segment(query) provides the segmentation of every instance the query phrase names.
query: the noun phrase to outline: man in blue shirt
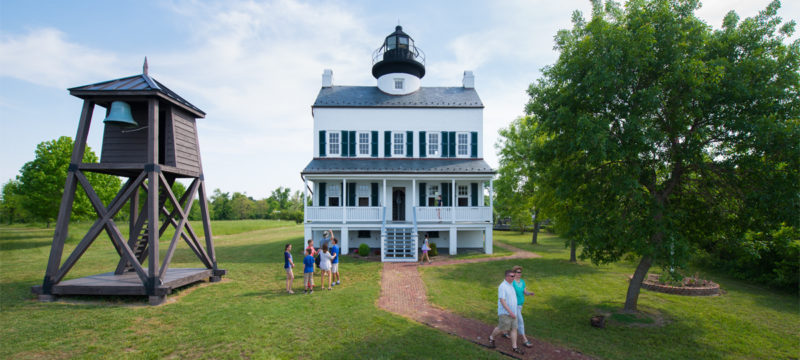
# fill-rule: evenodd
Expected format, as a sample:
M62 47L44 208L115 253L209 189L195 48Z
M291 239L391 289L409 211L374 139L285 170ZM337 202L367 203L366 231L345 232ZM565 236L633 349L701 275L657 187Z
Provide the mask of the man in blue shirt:
M311 254L313 249L306 248L306 255L303 260L304 266L304 283L305 289L304 293L313 293L313 282L314 266L315 262L314 258Z
M336 256L332 259L331 269L332 275L336 282L332 285L339 285L340 281L338 269L340 254L340 249L338 245L338 239L334 238L332 240L333 245L331 248L331 254Z

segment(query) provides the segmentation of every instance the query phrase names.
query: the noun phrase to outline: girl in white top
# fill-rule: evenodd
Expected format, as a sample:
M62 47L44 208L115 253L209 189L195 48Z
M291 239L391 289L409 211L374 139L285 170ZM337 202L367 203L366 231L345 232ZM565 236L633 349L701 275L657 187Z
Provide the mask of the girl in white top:
M332 290L331 281L331 263L336 254L331 254L328 250L328 244L324 243L322 246L322 250L320 253L321 285L324 289L324 281L327 274L328 283L329 285L328 290Z

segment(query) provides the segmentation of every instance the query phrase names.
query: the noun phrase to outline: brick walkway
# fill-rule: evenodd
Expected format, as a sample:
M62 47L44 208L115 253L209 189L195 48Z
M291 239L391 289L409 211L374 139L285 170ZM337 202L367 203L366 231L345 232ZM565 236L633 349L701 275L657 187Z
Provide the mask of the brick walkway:
M417 269L418 263L387 263L383 263L383 269L381 277L381 296L377 302L380 307L390 312L406 317L435 328L484 346L488 346L488 336L497 324L488 324L472 319L462 317L449 311L432 306L427 300L425 286ZM497 351L509 356L525 359L591 359L581 353L555 346L528 336L529 340L534 344L533 348L526 348L521 345L521 338L518 338L520 347L527 353L523 356L519 356L511 351L510 341L501 337L496 338ZM499 243L494 243L499 246L515 252L511 255L504 257L468 259L447 259L422 266L438 266L454 264L483 262L519 258L535 258L539 255Z

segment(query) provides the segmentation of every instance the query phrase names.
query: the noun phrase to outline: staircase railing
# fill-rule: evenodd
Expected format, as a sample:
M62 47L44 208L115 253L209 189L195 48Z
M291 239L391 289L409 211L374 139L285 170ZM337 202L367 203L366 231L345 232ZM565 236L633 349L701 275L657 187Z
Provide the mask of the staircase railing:
M386 224L386 206L383 206L382 210L382 214L381 237L381 262L385 261L385 251L387 244L386 239L387 241Z

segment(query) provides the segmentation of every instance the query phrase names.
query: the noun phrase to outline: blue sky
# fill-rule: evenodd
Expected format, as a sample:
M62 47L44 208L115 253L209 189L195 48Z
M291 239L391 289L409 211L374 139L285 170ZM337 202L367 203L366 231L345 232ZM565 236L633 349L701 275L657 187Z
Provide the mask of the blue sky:
M474 71L477 89L486 107L484 111L484 157L495 168L498 163L494 147L498 130L523 113L526 87L540 76L540 69L556 60L552 39L557 30L570 27L571 12L578 10L590 14L590 0L532 1L273 1L80 1L0 0L0 134L0 183L15 177L23 163L32 160L37 143L66 135L74 138L82 100L68 95L68 88L142 73L142 60L147 55L151 75L206 112L206 118L198 120L201 150L207 187L230 192L239 191L260 199L279 186L302 190L300 172L312 158L312 120L310 107L318 93L323 69L333 69L335 85L375 85L371 72L371 54L399 22L426 53L426 73L422 86L460 86L464 69ZM706 0L697 14L715 29L729 10L735 10L742 18L756 15L769 0ZM779 13L785 20L800 20L800 1L785 1ZM95 113L89 144L99 156L102 114Z

